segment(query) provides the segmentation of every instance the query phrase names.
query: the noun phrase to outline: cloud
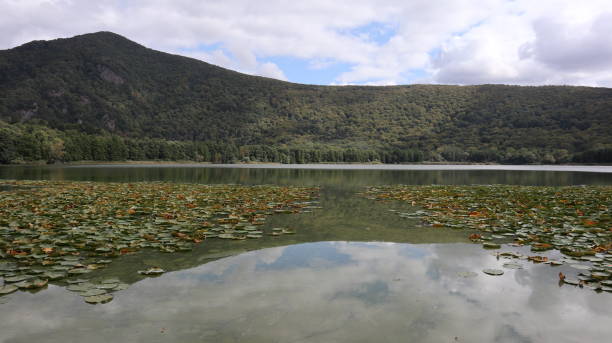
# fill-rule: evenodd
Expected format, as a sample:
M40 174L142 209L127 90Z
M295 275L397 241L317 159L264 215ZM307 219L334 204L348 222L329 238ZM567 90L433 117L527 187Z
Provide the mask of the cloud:
M612 12L599 14L593 21L576 25L565 25L556 18L544 18L533 23L536 36L534 41L525 44L522 48L526 53L524 57L533 57L540 62L554 69L572 71L586 71L599 70L603 68L608 69L612 67Z
M114 0L84 1L62 0L0 0L0 10L4 15L0 27L0 47L9 48L36 39L49 39L104 30L116 32L149 47L167 52L183 54L238 71L286 80L285 72L271 59L287 57L305 61L302 74L307 75L309 68L321 70L340 64L350 66L335 76L334 84L391 84L415 82L466 84L483 83L612 85L612 3L606 0L543 0L535 2L530 0L461 0L451 1L353 0L294 2L279 0L256 2L243 0L209 1L185 0L135 0L127 2ZM417 80L410 75L419 75Z

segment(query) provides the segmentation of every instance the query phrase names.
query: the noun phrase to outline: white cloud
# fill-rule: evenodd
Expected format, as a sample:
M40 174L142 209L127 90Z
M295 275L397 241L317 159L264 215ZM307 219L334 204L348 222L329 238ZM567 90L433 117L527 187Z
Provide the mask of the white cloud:
M278 0L255 2L244 0L208 1L186 0L124 1L110 0L86 1L56 0L0 0L0 12L4 14L0 26L0 47L8 48L36 39L48 39L104 30L116 32L149 47L173 53L192 51L186 55L246 73L286 79L282 70L270 61L269 57L292 57L306 60L310 68L320 70L339 63L348 64L350 69L336 76L336 84L383 84L404 83L412 79L405 77L415 71L425 71L429 76L419 80L423 82L468 84L477 83L552 84L562 83L612 86L612 1L586 0L578 2L571 0L468 0L446 1L424 0L383 0L379 1L353 0L293 2ZM215 51L197 51L200 46L218 45ZM384 41L378 41L376 37L381 34L390 36Z

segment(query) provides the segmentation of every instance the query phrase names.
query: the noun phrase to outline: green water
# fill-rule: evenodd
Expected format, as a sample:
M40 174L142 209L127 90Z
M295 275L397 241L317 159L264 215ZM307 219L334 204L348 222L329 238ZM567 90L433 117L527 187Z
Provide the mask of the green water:
M282 226L296 229L296 235L241 241L209 240L187 253L165 254L147 251L117 259L106 269L92 273L89 277L96 279L115 277L131 285L127 290L116 292L112 303L89 306L77 295L56 284L36 293L18 292L0 298L0 342L144 341L211 342L540 342L606 341L612 334L612 295L558 284L558 271L571 272L567 266L553 267L523 262L525 269L506 270L504 275L495 277L482 274L482 268L499 268L503 262L479 246L469 243L467 231L419 227L417 221L399 218L388 209L407 209L407 204L383 204L355 196L367 185L392 184L506 184L541 185L612 184L612 168L585 167L579 170L547 170L541 167L523 167L530 170L493 170L475 167L437 167L401 170L354 166L331 167L327 169L251 168L205 168L191 165L165 166L13 167L0 167L0 179L29 179L123 181L127 182L157 180L196 183L215 183L313 185L321 187L320 209L312 213L272 216L265 224L270 227ZM170 272L155 278L144 277L136 272L148 265L158 265ZM457 274L466 271L476 272L478 276L466 278ZM504 250L521 251L517 247Z

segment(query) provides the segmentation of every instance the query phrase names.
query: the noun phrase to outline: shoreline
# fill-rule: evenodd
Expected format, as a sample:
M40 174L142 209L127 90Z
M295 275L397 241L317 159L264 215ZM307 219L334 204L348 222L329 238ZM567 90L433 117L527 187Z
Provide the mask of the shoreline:
M319 165L323 166L330 165L346 165L383 166L531 166L536 167L540 166L559 167L565 166L569 167L576 166L612 166L612 164L577 163L555 164L505 164L493 162L480 163L474 162L449 162L427 161L407 163L388 164L379 162L324 162L296 164L288 164L277 162L248 162L226 163L202 162L187 160L181 160L171 161L165 160L161 161L151 160L135 161L127 160L125 161L78 161L64 162L48 163L44 161L30 161L22 163L6 164L0 164L0 166L65 166L114 165L191 165L214 166L258 166L262 165L277 166L306 166Z
M2 165L6 168L41 168L56 169L71 168L75 169L84 168L192 168L219 169L273 169L316 170L340 170L363 171L371 170L386 171L521 171L544 172L579 172L612 174L612 165L521 165L487 164L430 163L396 164L367 163L334 163L300 164L258 163L216 164L208 162L174 161L158 161L98 162L89 161L85 162L59 164L36 164Z

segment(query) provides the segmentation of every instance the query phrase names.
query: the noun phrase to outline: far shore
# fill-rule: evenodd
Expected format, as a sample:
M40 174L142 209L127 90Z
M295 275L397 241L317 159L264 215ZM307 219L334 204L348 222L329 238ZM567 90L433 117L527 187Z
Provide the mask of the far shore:
M427 162L396 164L386 164L378 162L363 162L359 163L333 162L298 164L286 164L271 162L241 162L230 164L219 164L208 162L182 161L80 161L49 164L39 161L30 163L3 165L5 167L47 167L56 168L68 167L128 167L132 166L169 167L191 167L214 168L238 168L269 169L349 169L356 170L360 169L368 170L494 170L541 171L566 171L612 173L612 164L560 164L550 165L538 164L516 165L493 163L440 162Z

